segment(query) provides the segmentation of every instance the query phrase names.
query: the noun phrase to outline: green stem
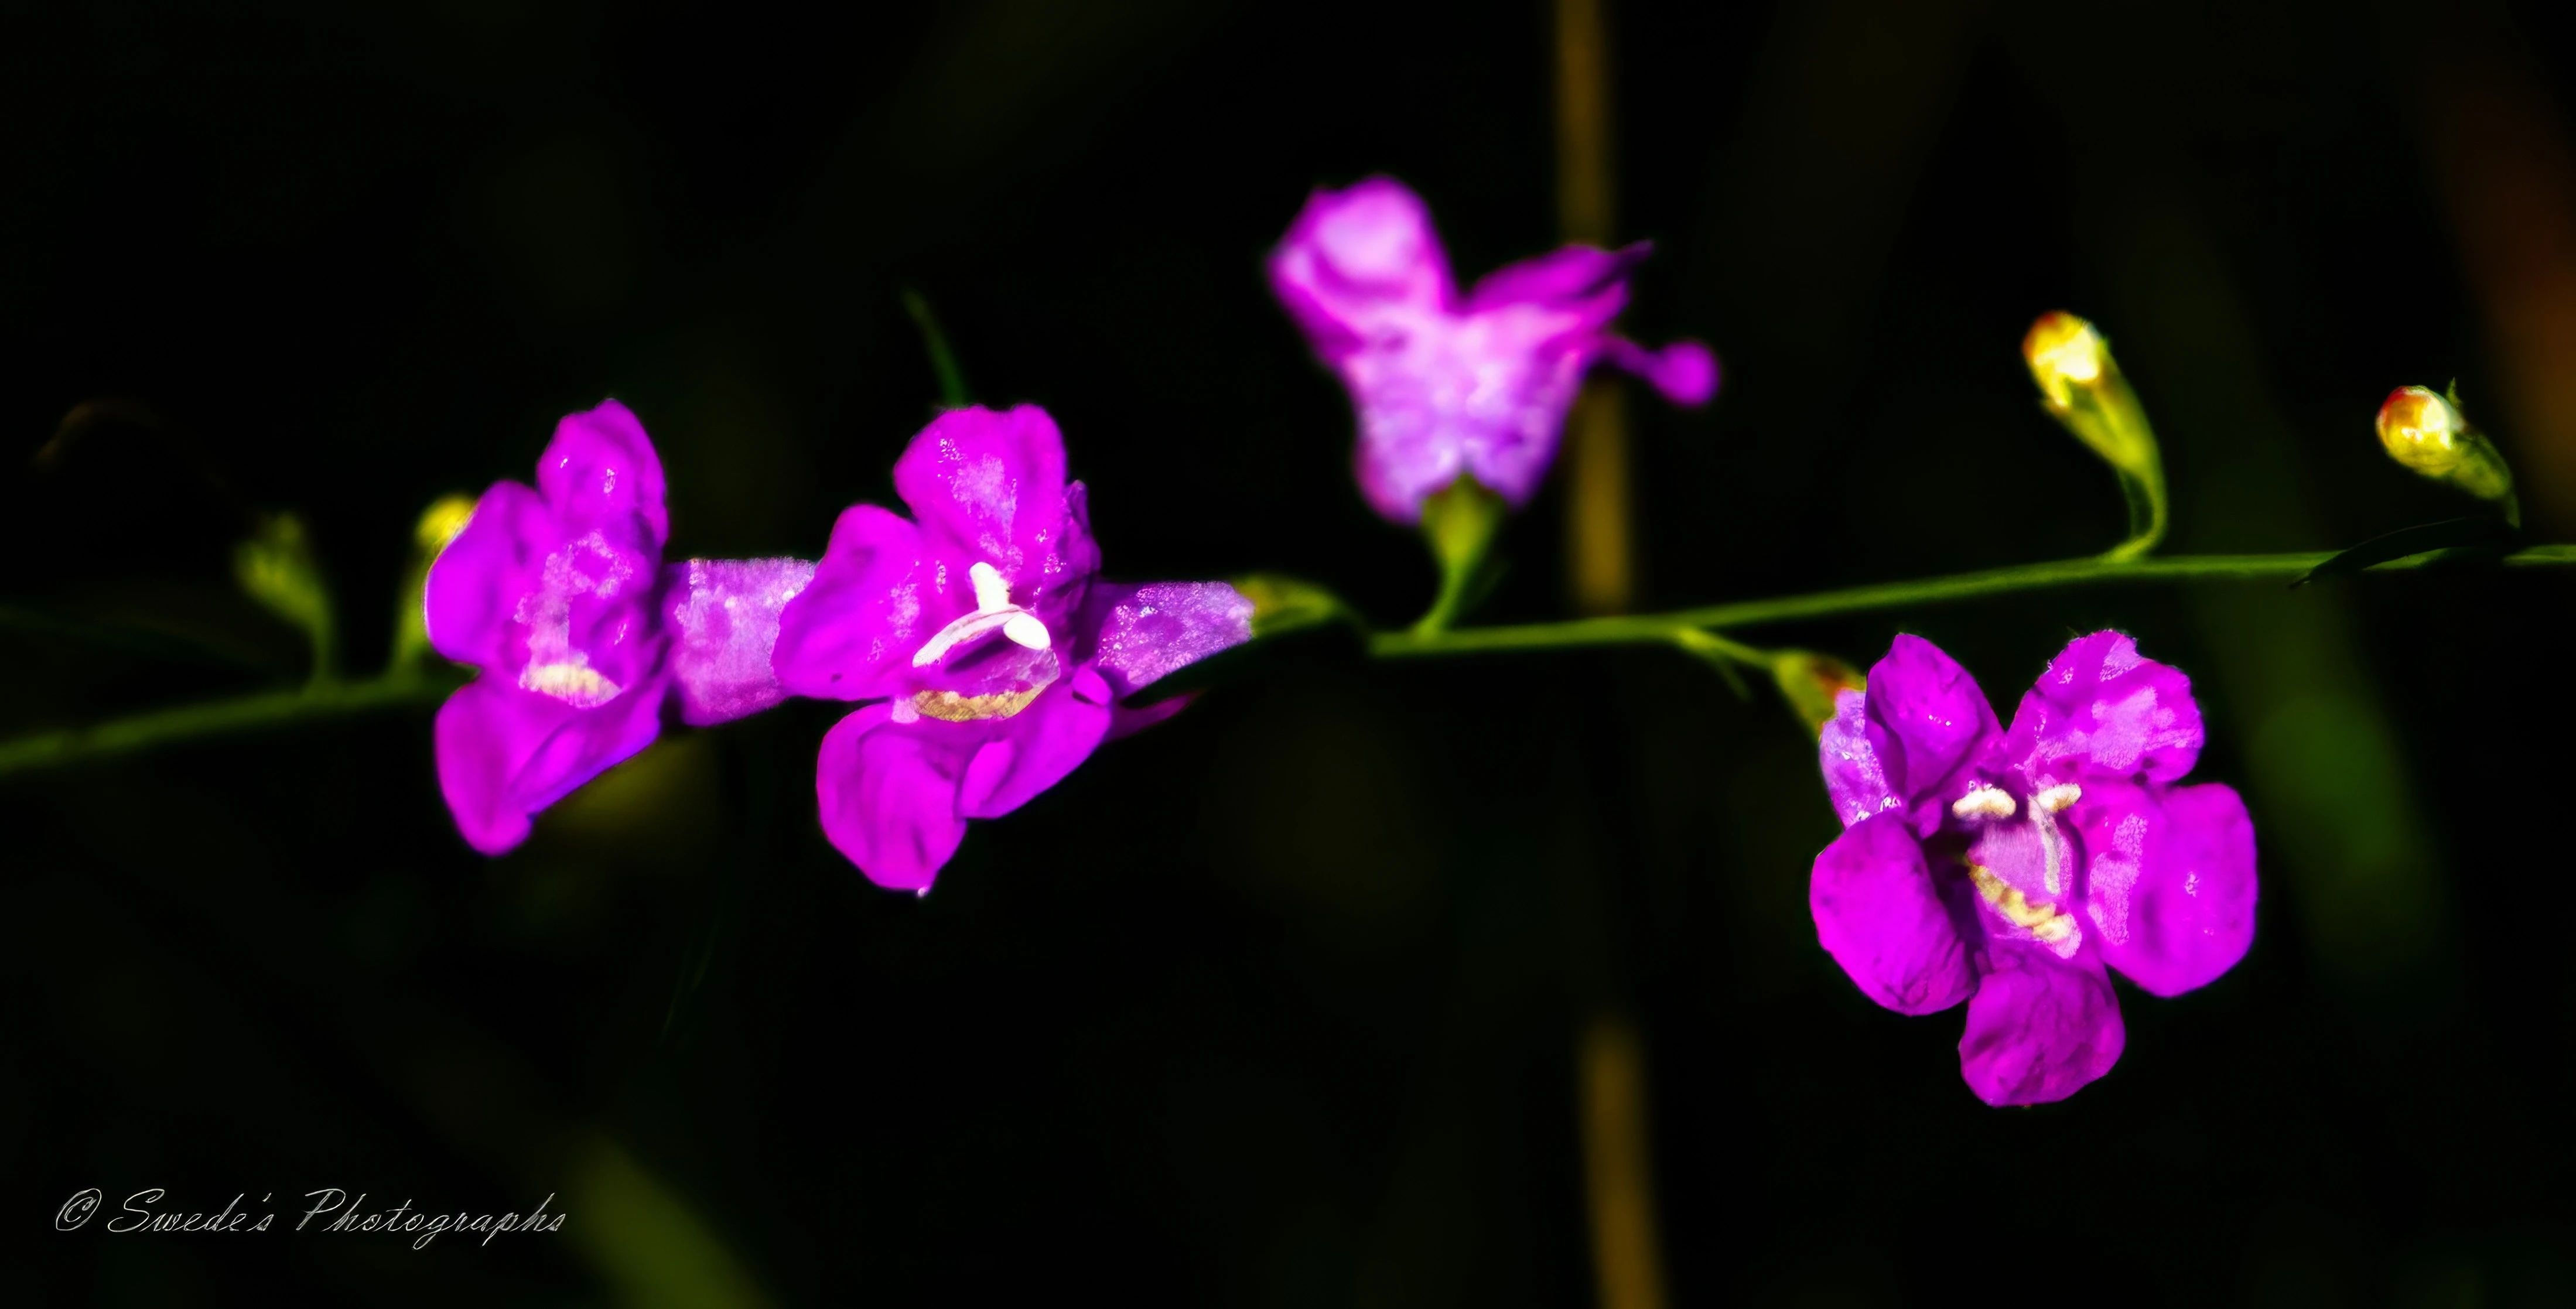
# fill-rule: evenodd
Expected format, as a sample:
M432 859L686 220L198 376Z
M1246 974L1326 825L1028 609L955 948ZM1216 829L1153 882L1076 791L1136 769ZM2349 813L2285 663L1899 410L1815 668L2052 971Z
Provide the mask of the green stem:
M458 685L452 677L406 672L352 682L317 682L298 690L261 693L141 714L89 726L24 736L0 742L0 777L219 734L348 716L379 710L434 704Z
M962 369L924 297L908 289L901 293L905 307L921 332L940 388L943 407L950 409L966 408L973 403Z
M1370 652L1377 657L1412 657L1494 651L1675 643L1679 629L1737 628L2080 585L2175 580L2294 581L2334 555L2330 552L2288 554L2173 556L2126 560L2089 557L1705 607L1660 614L1594 618L1555 623L1481 627L1432 632L1384 632L1371 635ZM2503 558L2507 567L2576 566L2576 545L2536 546ZM2374 566L2372 572L2412 570L2441 558L2429 553Z
M1713 631L2080 585L2167 580L2289 581L2302 577L2333 554L2318 553L2182 556L2121 560L2095 556L1647 615L1604 617L1556 623L1372 633L1368 649L1377 657L1420 657L1479 652L1654 644L1671 645L1720 667L1767 668L1773 653L1735 642ZM359 681L322 680L299 690L261 693L140 714L99 724L0 741L0 777L217 735L432 704L459 685L455 676L399 664L376 677ZM2533 547L2502 558L2505 567L2576 567L2576 543ZM2371 572L2413 570L2443 557L2438 551L2376 565Z

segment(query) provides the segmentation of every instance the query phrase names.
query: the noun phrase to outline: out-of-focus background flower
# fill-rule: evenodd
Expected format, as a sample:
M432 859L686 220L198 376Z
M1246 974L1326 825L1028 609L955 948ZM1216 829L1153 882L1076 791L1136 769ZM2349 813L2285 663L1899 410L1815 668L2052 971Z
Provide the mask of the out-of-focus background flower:
M805 704L664 742L552 812L507 860L472 855L438 803L423 709L0 780L14 1020L0 1079L10 1298L23 1303L1020 1303L1107 1292L1133 1304L1569 1305L1595 1296L1574 1052L1591 1014L1634 1018L1669 1301L1881 1305L1974 1294L2439 1305L2569 1303L2576 894L2556 806L2572 787L2568 580L2455 572L2341 584L2070 592L1816 625L1782 635L1866 665L1899 629L1930 635L2006 695L2076 632L2114 624L2193 676L2212 725L2201 774L2244 790L2263 842L2262 934L2235 973L2178 1002L2130 1002L2124 1063L2065 1105L1996 1113L1958 1083L1955 1019L1905 1021L1871 1007L1814 944L1806 868L1835 827L1798 726L1666 651L1366 667L1313 656L1227 686L970 839L926 900L881 893L830 852L812 820L812 752L839 706ZM935 307L980 399L1044 403L1062 424L1115 576L1303 572L1393 624L1428 599L1431 565L1352 490L1348 404L1263 288L1259 261L1313 188L1391 172L1425 195L1464 278L1559 240L1550 5L1040 1L877 7L457 3L430 6L67 4L0 20L0 730L11 734L300 679L302 640L234 587L231 554L267 511L294 510L337 593L346 666L384 656L415 518L435 496L522 476L559 415L616 395L641 414L669 465L674 555L817 554L840 506L873 498L937 391L902 291ZM2576 535L2576 51L2538 5L2049 4L1849 0L1797 5L1609 3L1617 237L1655 239L1627 324L1645 340L1701 335L1725 355L1728 390L1705 412L1628 405L1638 605L1671 605L2095 551L2122 534L2117 486L2036 407L2015 346L2035 313L2063 306L2099 322L2159 424L2182 550L2325 549L2458 510L2379 453L2370 418L2391 386L2452 379L2516 464L2537 536ZM562 1232L411 1251L388 1237L57 1235L44 1216L84 1186L200 1210L330 1186L427 1209L519 1210L552 1192ZM1486 616L1563 612L1563 495L1550 491L1505 535L1513 566Z

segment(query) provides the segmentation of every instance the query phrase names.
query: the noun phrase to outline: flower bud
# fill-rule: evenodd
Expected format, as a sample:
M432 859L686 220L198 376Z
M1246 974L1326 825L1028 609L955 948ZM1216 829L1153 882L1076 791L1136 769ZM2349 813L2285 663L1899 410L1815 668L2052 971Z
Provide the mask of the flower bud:
M2076 387L2093 388L2113 366L2105 343L2089 321L2067 313L2054 311L2038 317L2022 344L2026 360L2052 411L2068 409L2074 406Z
M2103 338L2090 322L2071 314L2055 311L2039 316L2024 339L2023 353L2048 413L2114 469L2130 505L2130 538L2111 553L2123 559L2144 553L2162 537L2166 519L2165 489L2158 445L2138 399L2117 366Z
M1772 652L1771 671L1781 693L1792 713L1811 734L1820 734L1824 725L1836 717L1838 693L1847 690L1859 691L1865 688L1865 676L1858 670L1831 655L1799 649L1783 649Z
M253 600L306 634L311 647L315 680L326 680L335 674L336 641L331 602L300 519L290 513L262 516L252 537L237 545L234 560L236 581Z
M398 615L389 669L408 674L427 664L432 654L425 621L424 594L428 570L445 548L461 533L473 515L477 501L463 494L448 494L430 504L415 524L415 551Z
M2424 386L2405 386L2393 390L2377 414L2376 427L2381 444L2395 461L2421 475L2453 486L2480 499L2505 504L2511 518L2513 477L2508 466L2488 438L2471 426L2454 402Z
M449 494L432 503L424 512L415 527L416 546L428 560L433 560L463 530L475 510L476 500L461 494Z

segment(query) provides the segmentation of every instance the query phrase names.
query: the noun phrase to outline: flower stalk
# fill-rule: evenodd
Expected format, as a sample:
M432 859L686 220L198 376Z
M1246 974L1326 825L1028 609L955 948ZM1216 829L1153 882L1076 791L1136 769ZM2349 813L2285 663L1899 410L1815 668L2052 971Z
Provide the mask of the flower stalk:
M2052 312L2038 318L2022 344L2026 362L2042 394L2043 409L2114 469L2128 504L2130 536L2103 557L2121 562L2147 554L2164 538L2168 520L2167 492L2158 443L2136 394L2122 374L2105 341L2091 323L2070 313Z
M1665 613L1592 618L1553 623L1488 626L1433 632L1381 632L1370 636L1370 653L1381 658L1420 657L1480 652L1671 644L1681 628L1724 630L2083 585L2157 581L2295 581L2335 555L2333 551L2272 554L2175 556L2124 559L2095 556L1711 606ZM2576 567L2576 544L2534 546L2498 560L2505 567ZM2375 565L2369 572L2409 571L2443 559L2435 552Z

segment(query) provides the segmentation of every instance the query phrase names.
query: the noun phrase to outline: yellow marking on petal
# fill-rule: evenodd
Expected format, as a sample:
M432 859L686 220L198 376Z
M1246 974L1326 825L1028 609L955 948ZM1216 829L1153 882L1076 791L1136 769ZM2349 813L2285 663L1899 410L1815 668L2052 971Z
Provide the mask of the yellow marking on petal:
M973 696L963 696L947 690L926 690L916 693L910 703L921 715L951 722L966 722L1008 718L1023 710L1044 688L1040 687L1022 691Z
M2049 813L2060 812L2080 800L2082 795L2081 787L2070 783L2048 787L2037 792L2032 797L2032 802L2035 807Z
M1980 896L2012 925L2031 931L2042 942L2056 944L2073 935L2077 926L2072 916L2058 911L2053 905L2032 902L2020 891L1983 866L1970 864L1967 869Z

